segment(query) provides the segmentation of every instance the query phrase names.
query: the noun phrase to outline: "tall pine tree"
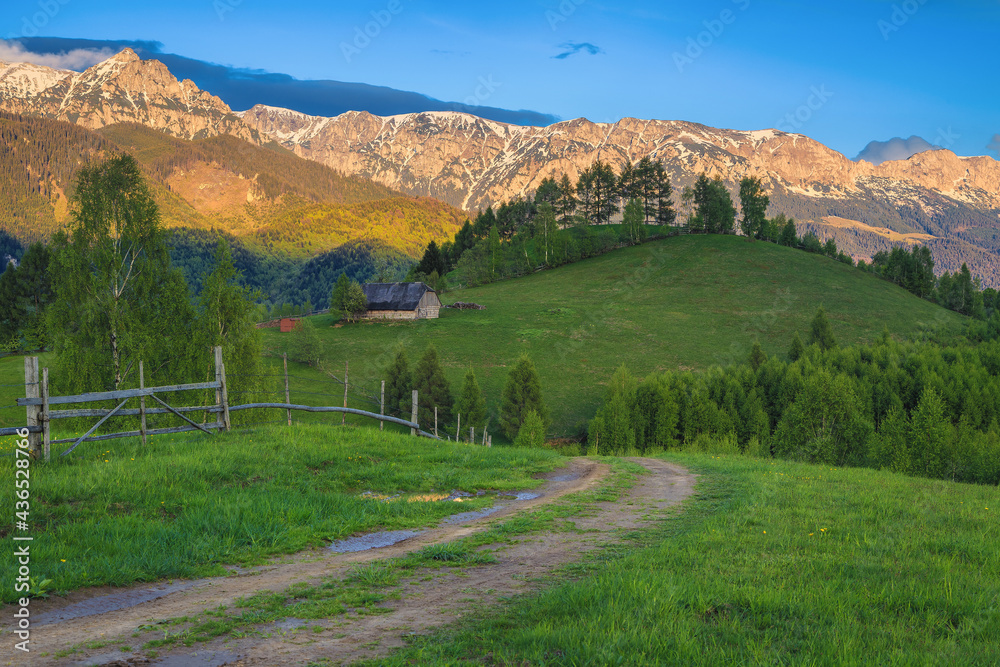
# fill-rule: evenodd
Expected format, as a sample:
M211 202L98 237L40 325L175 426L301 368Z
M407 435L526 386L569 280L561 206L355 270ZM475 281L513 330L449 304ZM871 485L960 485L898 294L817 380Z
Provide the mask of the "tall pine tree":
M540 382L534 364L527 355L522 355L509 373L502 395L500 421L501 428L507 437L513 440L522 426L529 410L534 410L542 420L543 424L548 425L548 412L543 402Z
M439 357L436 348L430 344L415 367L413 377L413 388L418 391L418 422L423 430L428 431L432 430L434 423L434 408L437 407L437 417L439 425L448 424L452 421L452 409L454 401L448 382L440 365Z

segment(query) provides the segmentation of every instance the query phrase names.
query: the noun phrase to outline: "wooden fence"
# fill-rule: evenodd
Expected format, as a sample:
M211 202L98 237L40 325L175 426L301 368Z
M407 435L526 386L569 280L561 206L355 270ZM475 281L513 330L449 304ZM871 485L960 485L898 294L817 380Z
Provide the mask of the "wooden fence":
M48 367L39 374L38 357L25 357L25 398L17 398L17 405L26 408L26 427L0 429L0 436L15 435L26 430L32 456L49 460L51 444L74 443L60 455L67 455L83 442L141 436L145 445L149 436L199 430L213 435L220 430L231 430L231 412L253 409L282 409L287 411L289 425L292 410L318 413L331 412L357 415L410 427L411 434L438 439L437 435L421 430L417 421L418 392L413 390L411 420L346 407L346 382L344 406L321 407L292 404L289 399L287 376L285 381L286 403L256 403L229 406L226 376L221 347L215 347L215 381L209 382L151 387L144 387L143 365L139 363L139 388L135 389L95 392L69 396L49 396ZM50 425L53 420L99 416L99 420L81 437L50 440ZM205 406L172 407L157 394L215 389L216 404ZM140 430L108 434L92 435L112 416L140 416ZM173 414L188 424L169 428L147 429L146 420L148 415ZM114 409L76 409L52 410L51 406L87 403L108 400L120 401ZM215 422L199 424L185 415L194 412L203 412L215 415ZM140 407L126 409L125 404L137 398ZM151 398L162 407L146 407L146 398Z

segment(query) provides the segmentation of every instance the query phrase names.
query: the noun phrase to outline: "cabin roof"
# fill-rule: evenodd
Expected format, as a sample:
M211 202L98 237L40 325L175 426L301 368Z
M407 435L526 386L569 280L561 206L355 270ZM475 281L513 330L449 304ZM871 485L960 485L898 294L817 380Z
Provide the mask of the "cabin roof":
M412 282L410 283L371 283L361 286L368 301L368 310L416 310L424 294L435 291L422 282Z

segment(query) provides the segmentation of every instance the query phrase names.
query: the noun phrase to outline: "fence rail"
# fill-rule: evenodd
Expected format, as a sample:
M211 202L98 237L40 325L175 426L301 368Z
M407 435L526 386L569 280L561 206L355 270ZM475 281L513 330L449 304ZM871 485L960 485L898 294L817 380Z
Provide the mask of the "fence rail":
M422 430L417 420L418 394L413 390L411 420L384 414L384 394L378 413L347 407L347 376L345 371L344 406L311 406L291 403L288 386L287 356L285 360L285 403L261 402L230 406L225 368L220 347L215 347L216 381L145 388L142 361L139 365L140 388L89 393L67 396L49 396L48 368L39 373L37 357L25 357L25 398L17 398L17 406L26 408L27 426L0 429L0 436L17 435L27 429L30 453L37 458L50 459L50 446L54 444L74 443L61 456L67 455L82 443L140 436L145 444L148 436L179 433L199 430L213 435L221 430L230 431L230 413L253 409L279 409L287 412L287 422L291 426L291 411L352 414L380 421L393 423L410 428L413 435L438 439L436 420L433 433ZM83 436L50 440L50 424L52 420L88 417L101 418ZM213 405L174 407L162 400L158 394L214 389L217 402ZM95 435L99 427L114 416L140 416L141 430ZM188 424L180 426L152 429L146 427L146 416L172 414ZM113 409L90 408L51 410L52 405L70 405L112 400L120 402ZM194 411L216 416L214 422L199 424L186 416ZM146 408L146 398L151 398L163 407ZM126 403L134 399L139 399L139 408L125 408Z

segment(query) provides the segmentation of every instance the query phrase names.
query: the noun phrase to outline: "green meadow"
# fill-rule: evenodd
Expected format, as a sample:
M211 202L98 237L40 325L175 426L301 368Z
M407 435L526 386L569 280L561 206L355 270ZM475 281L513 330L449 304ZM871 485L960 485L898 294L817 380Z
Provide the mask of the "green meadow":
M697 491L674 516L568 569L542 592L510 600L427 637L414 638L409 647L372 665L494 664L499 665L995 665L1000 663L1000 499L995 488L905 477L889 473L728 456L670 454L663 457L700 474Z
M412 368L429 343L436 346L454 394L458 392L467 367L472 366L495 415L508 368L521 353L528 353L536 364L552 419L551 437L578 436L599 407L607 380L623 362L637 377L661 370L704 370L713 365L745 361L756 339L768 354L784 355L796 330L804 336L819 305L826 309L834 333L842 345L875 341L886 326L893 335L905 338L959 332L965 319L883 280L827 258L763 242L749 243L739 236L695 235L667 238L520 278L468 289L456 289L441 296L444 303L473 302L487 306L482 311L442 309L440 319L404 323L364 322L335 325L330 315L311 318L320 333L323 363L340 375L345 361L350 363L352 383L375 393L398 346L406 349ZM287 350L292 336L267 329L265 343L275 354Z

